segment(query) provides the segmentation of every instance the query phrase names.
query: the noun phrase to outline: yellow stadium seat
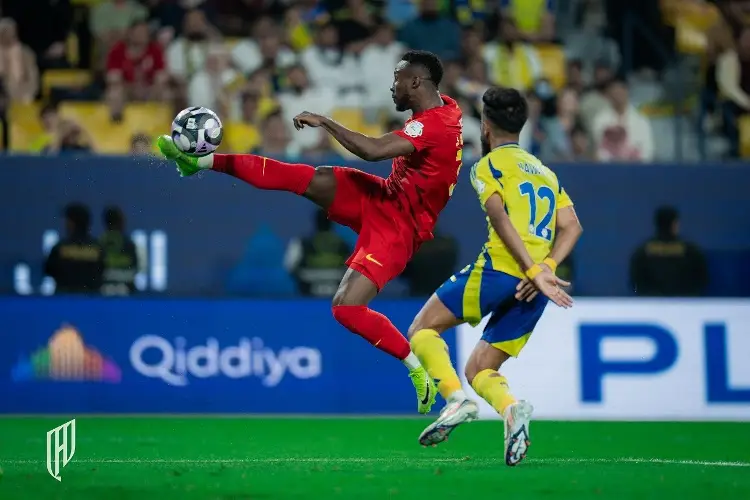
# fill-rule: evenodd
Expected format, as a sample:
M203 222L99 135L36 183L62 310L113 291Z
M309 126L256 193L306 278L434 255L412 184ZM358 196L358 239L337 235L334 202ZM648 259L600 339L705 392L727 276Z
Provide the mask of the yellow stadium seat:
M94 151L105 154L124 154L129 152L132 133L126 122L116 123L111 120L109 110L104 104L98 103L65 102L60 105L60 115L73 121L86 130L90 137Z
M558 90L566 84L566 59L562 47L555 45L537 45L536 50L541 63L543 75L548 79L553 87Z
M9 132L10 146L8 150L17 153L26 153L33 152L33 144L44 132L39 116L40 106L36 103L30 103L28 104L15 102L10 105L8 117L10 125Z
M64 88L82 88L88 85L92 82L92 77L90 72L85 70L66 69L60 70L50 70L43 73L42 82L42 92L44 97L49 96L51 88L59 87Z
M750 114L744 114L739 119L740 145L740 156L745 159L750 158Z
M153 137L168 132L174 117L170 106L163 103L132 103L127 106L124 115L124 121L133 133L143 133Z
M257 128L253 125L241 122L230 122L224 124L224 134L223 143L221 149L231 153L247 153L260 144L261 140L260 134Z
M676 32L676 44L679 51L686 54L701 55L706 53L708 42L708 32L718 20L720 15L715 6L711 5L697 5L688 3L679 8L675 16L674 24Z

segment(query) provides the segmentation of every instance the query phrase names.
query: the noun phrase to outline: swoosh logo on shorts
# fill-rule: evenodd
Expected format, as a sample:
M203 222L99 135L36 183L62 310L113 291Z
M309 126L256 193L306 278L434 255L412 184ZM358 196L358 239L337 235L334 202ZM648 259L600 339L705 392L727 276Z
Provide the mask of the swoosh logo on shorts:
M381 267L384 265L374 258L373 258L372 254L368 254L365 256L366 260L367 260L376 264Z

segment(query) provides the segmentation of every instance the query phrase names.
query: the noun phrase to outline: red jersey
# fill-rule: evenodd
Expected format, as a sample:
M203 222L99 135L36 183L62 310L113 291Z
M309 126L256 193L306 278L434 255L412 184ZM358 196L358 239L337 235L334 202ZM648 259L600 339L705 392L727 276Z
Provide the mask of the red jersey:
M128 83L141 83L152 84L157 73L165 69L165 65L164 56L161 48L157 43L153 42L138 56L134 56L129 53L127 46L123 40L115 44L108 55L107 60L107 72L113 71L121 73L123 80Z
M415 152L407 156L398 157L393 160L392 172L386 181L388 196L407 217L413 221L413 227L420 240L430 239L439 214L447 204L457 180L462 162L462 113L456 101L446 95L440 94L445 105L414 114L405 124L404 128L394 133L410 141L415 148Z

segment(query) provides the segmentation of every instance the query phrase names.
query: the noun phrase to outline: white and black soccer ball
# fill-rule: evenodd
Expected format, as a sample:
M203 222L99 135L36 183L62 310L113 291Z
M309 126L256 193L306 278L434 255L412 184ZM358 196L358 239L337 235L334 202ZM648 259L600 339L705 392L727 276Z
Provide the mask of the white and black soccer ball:
M215 151L222 141L223 135L223 129L221 121L215 112L205 107L191 107L181 111L174 119L172 125L172 138L175 144L181 151L194 156L205 156Z

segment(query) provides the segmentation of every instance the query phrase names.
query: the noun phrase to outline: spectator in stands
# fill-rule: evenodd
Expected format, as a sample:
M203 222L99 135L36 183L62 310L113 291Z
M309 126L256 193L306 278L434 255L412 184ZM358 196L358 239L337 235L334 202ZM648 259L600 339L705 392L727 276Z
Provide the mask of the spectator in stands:
M339 35L339 43L343 50L357 54L361 52L376 27L376 21L371 8L365 0L345 0L345 4L344 8L333 11L333 19L338 29Z
M460 57L461 45L461 30L459 24L451 18L440 15L438 0L423 0L420 4L420 16L402 27L399 38L408 48L418 50L427 50L435 53L444 60Z
M124 39L115 43L107 57L107 87L114 87L122 86L126 96L130 100L159 100L164 99L167 88L168 76L165 70L164 54L160 45L151 39L151 34L148 24L144 21L137 21L128 30Z
M586 89L585 81L583 75L583 64L581 60L575 59L567 62L566 69L566 85L576 91L580 96Z
M674 207L660 207L655 213L654 219L656 234L637 249L631 257L630 270L630 280L636 294L642 296L658 296L677 297L700 296L705 294L709 279L705 256L698 246L679 238L679 214Z
M79 203L71 203L64 209L66 236L57 243L50 251L44 264L44 275L52 277L55 281L57 294L75 293L98 294L101 288L104 268L104 254L101 245L90 234L91 215L88 207Z
M166 52L166 64L169 74L180 88L185 88L192 77L198 72L205 67L208 50L211 44L212 40L216 38L213 28L209 25L204 13L200 10L191 10L185 14L181 35L170 44Z
M739 34L735 40L728 40L725 44L717 59L715 75L718 88L726 100L723 105L726 129L730 142L730 156L737 159L740 155L739 120L741 116L750 114L750 27L738 28Z
M102 58L108 54L111 47L125 36L128 29L136 22L146 20L148 16L148 10L136 0L105 0L94 5L91 10L89 20L89 27L96 40L96 45L101 54Z
M73 17L73 9L69 0L44 1L40 2L36 1L13 0L4 2L4 15L15 20L18 24L18 36L31 50L35 56L38 64L43 69L55 67L64 67L66 63L66 39L72 27Z
M285 258L285 267L296 280L298 284L298 288L302 295L316 297L333 297L347 269L346 262L352 250L345 240L335 231L333 223L329 220L325 210L316 210L314 232L308 237L292 240L287 248Z
M0 79L10 100L27 103L34 101L39 88L39 75L34 54L29 48L21 43L17 35L17 26L15 21L9 18L1 18L0 23Z
M51 103L44 105L40 111L40 120L43 126L44 132L32 145L32 150L38 152L45 154L56 154L64 152L73 152L90 151L92 146L92 141L88 132L72 120L66 118L60 117L58 109L56 104Z
M628 87L625 81L620 79L614 79L607 88L607 95L611 104L594 118L593 131L597 160L606 162L617 161L649 162L654 160L654 146L650 121L630 104Z
M386 23L381 23L376 28L371 43L364 48L360 57L361 72L365 83L367 95L366 101L369 107L382 109L393 110L392 98L388 89L392 84L393 77L385 68L394 68L405 52L405 47L400 42L396 41L393 27Z
M595 62L593 77L593 82L590 88L585 89L581 96L580 103L580 115L582 118L584 126L589 134L593 134L593 119L610 106L606 92L607 88L614 77L614 70L610 64L603 60Z
M261 98L261 93L255 90L247 90L241 94L240 117L225 124L224 131L224 140L229 152L236 153L247 153L256 148L260 143L261 138L258 128L261 123L261 116L262 116L260 104Z
M554 96L551 92L551 88L545 90L545 84L537 85L537 89L527 93L527 101L529 105L529 116L526 124L520 134L519 144L537 156L543 161L557 161L570 158L570 141L561 122L554 115ZM550 87L547 82L546 87Z
M336 94L329 89L311 86L306 70L302 65L297 64L287 69L288 88L278 95L278 100L283 111L284 120L292 137L293 142L298 149L302 151L313 152L320 149L329 149L328 135L320 129L308 127L297 132L293 126L293 119L295 115L304 110L330 116L336 104Z
M455 272L458 260L458 242L452 237L439 231L434 231L434 239L424 242L407 266L402 276L408 281L410 295L414 297L426 297L430 295L448 278Z
M188 102L190 106L203 106L213 110L223 117L229 116L230 110L240 105L239 91L244 80L239 72L231 66L231 55L229 49L224 44L214 44L209 47L205 67L197 72L190 80L188 86Z
M135 156L141 156L150 155L152 152L152 143L151 138L147 135L142 133L134 134L131 140L131 154Z
M301 62L306 68L312 84L316 86L337 89L343 84L348 76L346 69L343 63L344 55L339 45L339 39L337 27L331 22L318 27L315 33L315 42L303 51L300 56Z
M501 34L503 40L509 43L519 42L532 43L551 43L555 37L555 27L554 4L553 0L501 0L500 4L502 21Z
M288 48L284 46L278 25L270 17L263 17L254 24L251 32L251 36L239 42L232 50L232 60L235 66L245 75L249 75L260 69L266 69L271 70L276 78L281 70L293 64L296 60L296 55ZM276 82L275 87L280 86Z
M589 162L595 160L591 149L591 145L588 134L584 127L580 124L576 124L570 134L571 152L571 160L578 162Z
M481 121L477 117L474 102L466 99L460 99L458 102L463 114L462 118L463 128L463 159L478 159L482 157L481 140Z
M470 60L477 57L482 54L484 43L482 31L474 27L462 29L461 44L461 51L460 60Z
M256 147L252 151L253 154L282 159L293 159L299 156L301 152L299 146L291 140L289 128L286 126L284 116L280 109L271 113L262 121L261 128L261 139Z
M294 52L302 52L313 44L313 27L304 20L304 10L302 6L293 4L284 12L283 28L285 35L285 42ZM327 24L327 22L321 22L318 26Z
M103 214L104 233L99 240L104 253L104 261L103 282L101 290L103 295L112 296L129 296L135 291L135 277L138 271L138 258L135 245L129 236L125 235L125 216L119 207L112 206L106 208Z

